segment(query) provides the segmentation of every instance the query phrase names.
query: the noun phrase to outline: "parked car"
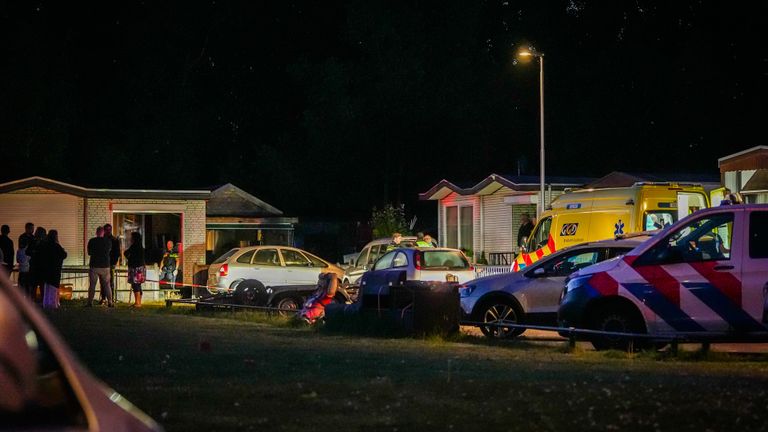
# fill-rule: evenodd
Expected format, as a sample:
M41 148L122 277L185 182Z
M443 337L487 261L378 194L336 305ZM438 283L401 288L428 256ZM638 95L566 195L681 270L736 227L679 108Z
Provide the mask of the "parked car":
M391 242L391 238L381 238L370 242L361 250L353 264L346 269L342 282L342 286L346 287L352 285L358 285L360 279L364 273L372 268L377 259L387 252L387 248ZM404 247L414 247L418 238L414 236L404 236L400 244Z
M341 268L308 252L295 248L283 246L254 246L232 249L220 257L211 264L208 271L208 290L213 293L220 292L234 292L238 285L245 280L258 281L265 287L292 285L316 285L320 273L333 271L341 281L345 273Z
M478 322L499 324L508 323L557 326L557 314L560 298L566 277L578 269L627 253L649 237L646 235L623 239L584 243L563 249L543 258L530 266L520 271L489 276L470 281L459 288L460 301L463 319ZM517 329L489 326L480 328L484 336L496 338L513 338L523 333L525 329Z
M94 377L82 366L38 307L22 296L21 291L14 288L4 273L0 273L0 396L0 429L17 430L92 430L115 431L162 431L160 426L119 394Z
M375 290L382 286L409 281L467 282L475 277L474 268L461 250L446 248L407 248L401 247L386 253L376 261L371 270L364 273L360 281L360 286L363 291Z
M725 205L698 211L680 220L626 254L622 259L601 263L581 270L573 275L565 288L558 313L560 326L650 335L660 341L674 337L730 341L768 339L768 303L768 205ZM610 336L591 336L590 340L597 349L617 348L626 350L632 342L636 348L645 344L646 339L636 341Z

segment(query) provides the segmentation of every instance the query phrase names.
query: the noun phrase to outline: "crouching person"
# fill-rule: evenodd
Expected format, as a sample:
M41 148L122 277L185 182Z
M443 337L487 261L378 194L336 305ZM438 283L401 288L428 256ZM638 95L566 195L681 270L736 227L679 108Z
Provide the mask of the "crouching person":
M317 288L305 303L303 308L299 313L300 317L310 324L314 324L319 319L323 318L325 314L325 306L333 302L338 289L338 280L335 273L321 273L318 278Z

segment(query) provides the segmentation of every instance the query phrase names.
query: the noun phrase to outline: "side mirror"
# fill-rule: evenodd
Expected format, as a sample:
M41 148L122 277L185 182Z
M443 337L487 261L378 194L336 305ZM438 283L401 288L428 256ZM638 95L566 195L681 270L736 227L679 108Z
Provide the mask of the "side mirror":
M544 268L542 267L538 267L540 268L535 269L533 273L536 276L542 276L546 274L546 272Z

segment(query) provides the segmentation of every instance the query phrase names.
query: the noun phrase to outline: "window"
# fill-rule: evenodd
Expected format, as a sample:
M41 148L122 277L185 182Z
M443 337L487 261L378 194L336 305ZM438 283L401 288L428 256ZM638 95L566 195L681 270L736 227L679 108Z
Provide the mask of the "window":
M729 260L731 243L733 220L733 213L721 213L691 221L682 227L676 230L640 257L637 262L638 265L669 264L688 262L697 262L719 260Z
M527 248L529 253L541 248L547 244L549 240L550 229L552 222L552 217L548 217L541 220L541 222L534 228L534 232L530 237Z
M645 212L644 219L644 231L650 231L659 230L675 222L676 220L675 214L669 211L649 211Z
M458 248L459 241L458 220L458 207L453 206L451 207L446 207L446 246L452 248Z
M365 248L360 253L357 259L356 266L356 267L361 268L367 265L368 263L367 258L368 260L368 255L370 248Z
M473 249L473 206L450 206L445 208L446 212L445 220L446 236L446 246L452 248L471 250Z
M754 211L750 214L749 225L749 254L750 258L758 259L761 258L768 258L768 212L764 211Z
M315 267L324 268L328 266L324 261L317 257L311 254L307 253L305 253L306 257L311 261L313 267Z
M368 263L369 267L373 265L378 259L380 257L386 252L387 245L375 245L371 247L371 252L368 259Z
M614 247L606 249L608 253L607 258L609 259L614 258L618 256L624 255L628 252L632 250L633 248L628 247L624 248L612 248Z
M213 260L213 264L218 264L226 262L229 258L237 252L240 250L236 248L230 250L224 254L222 255L214 261Z
M372 270L378 270L390 268L396 252L392 250L392 252L386 254L379 259L374 266Z
M311 265L310 261L303 255L299 252L294 250L284 249L281 252L286 266L291 267L310 267Z
M453 270L461 270L468 269L470 266L467 260L460 252L454 251L433 251L423 250L423 269L430 270L440 269Z
M253 261L253 264L264 266L281 266L281 264L278 256L277 249L260 249L256 251Z
M255 250L251 250L251 251L246 252L239 256L235 261L239 263L250 264L251 262L252 257L254 256Z
M395 256L393 260L393 267L402 267L407 266L408 262L408 260L404 252L398 252Z
M544 276L550 277L567 276L573 272L596 263L599 261L600 254L599 250L592 249L590 250L584 250L563 254L553 259L548 260L540 267L544 269Z

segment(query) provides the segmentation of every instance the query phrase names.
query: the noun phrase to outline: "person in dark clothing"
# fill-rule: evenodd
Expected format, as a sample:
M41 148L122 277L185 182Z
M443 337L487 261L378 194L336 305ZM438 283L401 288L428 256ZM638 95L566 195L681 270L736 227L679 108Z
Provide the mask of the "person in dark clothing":
M526 213L521 216L521 225L518 231L517 240L517 245L521 248L525 245L525 241L530 235L534 227L534 225L529 215Z
M125 250L124 255L127 261L128 271L128 280L134 293L135 301L133 307L141 308L142 296L142 285L146 278L145 257L145 252L143 247L141 234L134 231L131 235L131 244L129 248Z
M0 250L2 251L3 259L3 263L0 264L4 265L9 275L13 269L14 263L14 246L13 242L8 235L10 232L10 227L7 225L3 225L0 228Z
M37 227L35 231L33 239L27 248L26 255L29 256L29 278L31 287L30 291L32 300L36 298L36 293L39 287L42 296L43 292L43 282L41 273L43 268L37 257L39 249L47 241L47 233L45 228L41 227Z
M25 225L25 231L19 236L18 241L19 246L23 243L27 245L31 245L34 240L34 236L35 228L34 224L28 221Z
M178 272L177 265L178 267L178 252L174 247L173 241L167 241L166 249L160 264L161 271L158 280L162 282L166 277L168 281L167 283L171 289L175 289L175 283Z
M110 256L110 285L113 291L112 296L116 301L116 285L117 287L115 269L121 257L121 249L120 240L113 235L112 230L112 224L104 224L104 237L111 243ZM102 292L102 299L104 296Z
M99 226L96 231L96 236L90 239L87 245L87 252L90 257L89 264L89 282L87 307L93 306L92 305L95 294L95 288L97 280L107 299L108 307L114 307L110 282L110 258L111 242L104 237L104 231L103 227Z
M40 275L44 286L43 303L43 307L47 309L55 309L59 308L59 288L61 281L63 262L67 256L66 252L59 243L57 230L52 230L48 233L47 240L37 249L36 258L40 267Z

